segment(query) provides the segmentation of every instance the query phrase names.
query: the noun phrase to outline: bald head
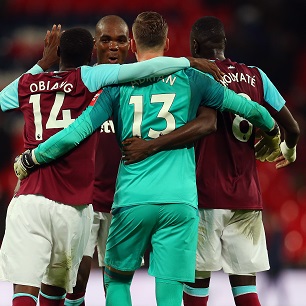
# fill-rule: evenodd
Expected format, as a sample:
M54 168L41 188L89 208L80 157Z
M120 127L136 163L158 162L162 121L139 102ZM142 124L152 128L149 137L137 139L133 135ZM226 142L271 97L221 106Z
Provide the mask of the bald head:
M120 27L123 29L124 27L127 35L127 36L129 35L129 31L127 23L120 17L116 15L109 15L105 16L98 21L96 25L95 33L97 36L97 32L100 32L102 28L109 25L113 25L116 27Z
M97 64L113 63L117 63L121 64L124 63L127 57L130 44L129 43L129 29L127 23L120 17L116 15L107 15L99 20L96 25L95 34L95 48L97 52Z

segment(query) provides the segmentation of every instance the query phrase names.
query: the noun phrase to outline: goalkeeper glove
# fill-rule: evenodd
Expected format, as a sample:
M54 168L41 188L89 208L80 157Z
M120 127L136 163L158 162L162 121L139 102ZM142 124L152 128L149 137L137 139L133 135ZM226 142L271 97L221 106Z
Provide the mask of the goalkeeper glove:
M17 177L21 180L25 179L29 174L34 167L39 164L36 159L33 150L27 150L15 158L14 166L14 170Z
M295 161L296 159L296 146L292 147L294 148L289 148L284 140L280 145L280 149L282 154L285 158L285 159L289 161L290 163Z
M260 133L262 137L254 146L255 150L255 158L263 162L265 161L272 162L281 154L280 146L281 139L280 130L276 122L273 130L269 132L266 132L260 131Z

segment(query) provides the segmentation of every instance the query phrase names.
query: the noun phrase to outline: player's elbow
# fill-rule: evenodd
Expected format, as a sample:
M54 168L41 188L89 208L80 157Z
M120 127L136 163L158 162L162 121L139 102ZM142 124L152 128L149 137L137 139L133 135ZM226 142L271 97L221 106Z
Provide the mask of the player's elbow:
M199 133L201 137L204 136L208 135L217 131L217 121L215 120L213 120L209 122L206 122L206 124L200 126L199 131Z
M298 139L300 136L300 130L298 122L296 120L292 120L294 121L289 125L291 126L286 127L285 130L286 134L290 135L293 139L294 138Z
M299 137L300 135L300 130L299 125L296 120L295 123L293 127L292 132L296 137Z

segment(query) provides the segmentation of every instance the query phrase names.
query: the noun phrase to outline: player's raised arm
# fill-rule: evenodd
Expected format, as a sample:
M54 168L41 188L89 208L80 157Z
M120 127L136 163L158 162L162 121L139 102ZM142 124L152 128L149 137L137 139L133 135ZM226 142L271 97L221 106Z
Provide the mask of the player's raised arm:
M52 29L47 31L44 41L44 46L43 55L41 59L30 69L26 73L36 74L41 73L49 68L54 64L58 63L59 59L57 52L57 49L59 45L59 40L61 29L61 25L53 25ZM12 109L19 108L18 97L18 83L21 76L20 76L4 88L0 93L0 102L2 111L6 111Z

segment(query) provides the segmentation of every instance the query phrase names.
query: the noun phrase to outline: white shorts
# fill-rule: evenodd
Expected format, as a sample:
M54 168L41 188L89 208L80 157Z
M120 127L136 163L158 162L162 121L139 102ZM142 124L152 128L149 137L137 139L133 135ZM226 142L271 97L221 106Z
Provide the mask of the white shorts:
M40 288L42 283L63 288L68 292L72 292L75 283L79 265L81 260L89 237L93 215L92 205L72 206L61 204L43 197L34 195L23 195L12 199L7 211L6 222L6 228L4 237L0 252L0 280L7 281L16 284L32 286Z
M240 275L254 273L267 270L269 269L269 262L266 244L265 234L262 219L262 212L257 210L237 210L215 209L199 209L200 218L198 234L198 243L196 261L196 271L217 271L223 269L224 273ZM201 273L197 273L198 277Z
M112 216L110 213L100 212L96 212L95 210L94 215L93 222L90 236L84 254L84 256L94 257L93 256L95 249L96 245L97 246L98 256L99 267L105 266L104 262L106 243Z

